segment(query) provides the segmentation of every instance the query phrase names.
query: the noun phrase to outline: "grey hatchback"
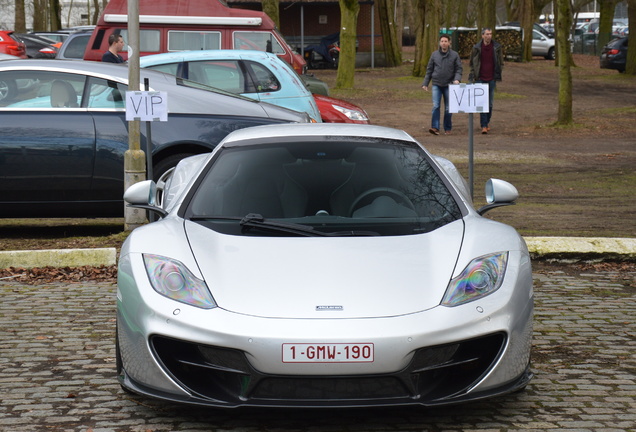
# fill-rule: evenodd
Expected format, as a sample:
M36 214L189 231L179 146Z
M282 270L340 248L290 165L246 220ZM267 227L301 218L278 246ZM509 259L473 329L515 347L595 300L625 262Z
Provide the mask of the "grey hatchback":
M108 64L95 62L34 60L7 60L0 62L0 82L8 83L15 90L0 101L0 206L0 217L118 217L123 215L124 170L123 165L124 152L128 149L128 123L125 118L125 98L128 81L128 68L124 65ZM151 123L153 176L157 181L184 157L211 151L230 131L252 126L277 123L310 121L307 114L229 94L155 71L141 70L141 78L149 80L150 91L166 91L168 98L168 121ZM142 126L141 147L146 148L145 128Z

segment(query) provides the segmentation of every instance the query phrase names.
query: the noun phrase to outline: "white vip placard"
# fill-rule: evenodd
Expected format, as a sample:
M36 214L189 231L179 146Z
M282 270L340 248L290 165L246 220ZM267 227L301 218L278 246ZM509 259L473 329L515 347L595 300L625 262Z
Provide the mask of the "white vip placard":
M449 85L449 111L452 113L485 113L489 111L489 84L465 84Z
M129 121L137 120L142 121L168 121L167 115L168 111L167 104L167 93L159 91L126 91L126 120Z

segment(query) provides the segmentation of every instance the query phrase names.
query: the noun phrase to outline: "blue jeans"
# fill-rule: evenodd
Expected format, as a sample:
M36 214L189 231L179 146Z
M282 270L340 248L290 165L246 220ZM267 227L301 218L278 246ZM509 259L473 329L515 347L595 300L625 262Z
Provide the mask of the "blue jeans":
M432 85L432 94L433 106L431 127L440 130L440 108L442 96L444 101L444 130L449 132L452 128L452 115L449 111L449 107L448 103L449 99L449 86L442 86Z
M480 113L480 126L483 128L488 127L491 119L493 108L494 96L496 85L496 80L490 81L475 81L478 83L489 84L489 113Z

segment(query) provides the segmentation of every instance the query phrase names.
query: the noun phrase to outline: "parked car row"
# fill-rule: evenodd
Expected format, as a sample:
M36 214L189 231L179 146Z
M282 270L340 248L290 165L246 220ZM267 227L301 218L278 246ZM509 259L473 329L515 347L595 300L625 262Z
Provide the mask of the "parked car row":
M110 217L123 215L123 156L128 147L128 124L125 118L125 98L128 82L128 69L120 65L91 62L32 60L0 60L0 91L4 96L0 101L0 121L4 126L0 135L0 217ZM307 114L200 86L164 73L142 69L141 76L149 79L151 90L168 92L168 121L152 123L152 154L154 179L159 180L184 157L210 151L231 131L245 127L282 122L309 122ZM145 130L141 132L142 148L146 148Z
M140 57L140 66L166 72L187 79L255 99L306 112L317 121L345 123L369 123L368 115L362 108L345 101L309 92L299 75L286 63L273 54L261 51L239 50L205 50L203 51L184 51L146 56Z

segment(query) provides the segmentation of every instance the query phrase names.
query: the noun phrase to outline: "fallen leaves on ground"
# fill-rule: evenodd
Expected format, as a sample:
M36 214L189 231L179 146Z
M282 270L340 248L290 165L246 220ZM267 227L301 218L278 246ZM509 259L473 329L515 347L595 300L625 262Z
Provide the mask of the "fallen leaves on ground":
M35 284L61 282L69 283L76 283L92 281L105 282L116 282L117 266L82 266L80 267L53 267L31 268L22 268L12 267L5 269L0 269L0 280L5 279L27 284Z

